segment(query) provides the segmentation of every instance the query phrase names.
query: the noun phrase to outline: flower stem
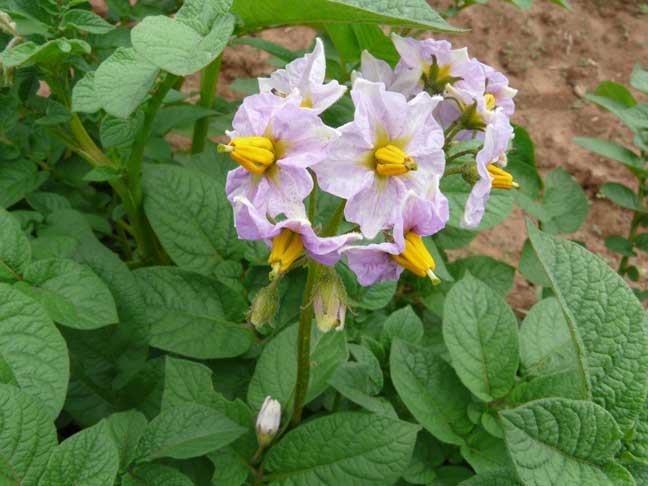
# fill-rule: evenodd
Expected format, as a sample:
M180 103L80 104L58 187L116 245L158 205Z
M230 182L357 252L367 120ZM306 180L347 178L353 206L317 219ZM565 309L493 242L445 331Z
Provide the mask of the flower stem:
M470 154L474 155L478 152L475 150L465 150L456 153L447 157L446 162L447 163L451 162L459 158Z
M443 175L443 177L447 177L447 176L456 174L460 174L463 172L465 164L460 164L446 169Z
M297 361L297 379L296 383L292 418L291 422L294 427L300 423L307 393L310 375L310 353L311 327L313 316L313 309L311 301L311 297L312 291L320 265L311 259L308 266L308 270L306 286L304 291L299 323L298 338Z
M221 54L204 69L201 76L200 93L200 98L199 105L210 110L213 106L215 94L220 72L222 56ZM197 120L194 125L191 150L192 154L201 153L204 149L206 142L209 124L209 117L206 116Z

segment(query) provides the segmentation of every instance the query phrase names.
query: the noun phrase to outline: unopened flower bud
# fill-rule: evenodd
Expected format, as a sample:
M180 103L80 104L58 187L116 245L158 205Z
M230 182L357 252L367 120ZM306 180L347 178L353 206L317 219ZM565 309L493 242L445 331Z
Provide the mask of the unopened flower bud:
M269 396L267 396L258 414L256 424L256 433L258 442L261 447L267 447L272 441L277 433L278 432L281 420L281 406L279 401L273 399Z
M270 324L277 311L279 298L278 291L278 287L279 279L275 279L270 284L259 291L255 297L252 303L249 315L250 322L256 327L260 327L266 324Z
M327 332L334 328L339 331L344 328L347 303L347 295L344 285L334 269L327 268L318 283L313 294L313 305L316 321L319 329L323 332Z

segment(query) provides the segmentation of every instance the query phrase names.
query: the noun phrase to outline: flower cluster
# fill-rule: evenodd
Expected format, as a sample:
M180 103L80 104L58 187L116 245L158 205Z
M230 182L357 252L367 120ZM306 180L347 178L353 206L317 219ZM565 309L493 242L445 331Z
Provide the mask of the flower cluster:
M404 269L438 283L434 261L422 238L440 232L449 220L449 205L439 186L444 175L460 174L471 186L460 225L469 230L479 226L491 190L518 187L506 170L506 153L514 132L508 119L513 115L515 90L509 87L506 77L491 67L469 57L466 49L453 49L449 41L420 40L391 35L401 60L394 67L364 51L359 70L353 72L350 95L355 108L353 121L335 129L324 124L320 115L345 95L348 88L335 81L325 82L326 64L323 43L317 38L314 51L259 81L260 93L245 98L235 116L229 143L219 145L219 151L228 153L240 166L228 174L226 192L234 210L235 227L241 239L266 241L271 250L268 262L271 268L270 277L273 281L304 260L303 255L323 265L334 266L344 255L363 286L398 278ZM357 230L337 236L337 227L321 232L308 217L305 200L317 186L323 191L342 199L344 219ZM344 326L344 305L324 311L322 296L315 297L325 330ZM447 155L458 143L472 141L472 160L446 167ZM327 295L337 295L340 282L330 280L336 285L327 287Z

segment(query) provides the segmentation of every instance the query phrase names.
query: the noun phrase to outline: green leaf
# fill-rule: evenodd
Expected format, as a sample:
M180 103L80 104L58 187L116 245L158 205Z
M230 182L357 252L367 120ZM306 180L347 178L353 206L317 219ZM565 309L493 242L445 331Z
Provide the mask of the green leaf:
M40 45L30 41L19 44L11 49L5 50L2 54L2 63L5 68L9 68L26 67L35 64L58 64L64 61L66 58L90 53L91 49L90 45L84 41L77 39L71 39L59 38Z
M476 429L466 440L466 444L461 446L461 454L477 473L483 473L507 469L512 469L513 465L503 440L492 436L481 427Z
M575 243L558 239L544 234L528 223L529 235L533 246L543 266L566 319L579 356L579 371L583 381L590 383L592 399L610 412L624 432L632 426L643 404L648 378L648 335L645 326L643 308L623 279L600 259Z
M89 72L77 82L72 91L72 104L71 108L73 112L94 113L98 111L102 108L102 103L95 90L95 72Z
M144 100L153 86L160 70L142 57L133 48L118 48L112 55L102 62L95 72L94 91L97 98L106 112L114 116L124 118L128 118Z
M459 484L461 486L524 486L518 479L515 473L505 470L501 470L499 471L491 471L479 474Z
M640 64L635 64L631 77L631 83L633 87L647 95L648 93L648 71Z
M136 455L138 462L149 462L159 458L168 457L178 459L197 457L225 446L229 444L243 434L246 430L226 417L226 416L212 408L196 404L187 404L165 410L150 422L141 438L137 448Z
M640 199L634 192L633 190L619 183L608 182L603 185L600 190L601 194L603 195L619 206L636 211L645 212L647 209L642 208Z
M203 36L209 33L217 17L226 15L232 7L232 0L185 0L175 16L177 21L187 25Z
M643 251L648 253L648 233L645 233L638 235L635 241L635 244L637 248Z
M260 409L266 396L271 396L280 402L284 410L289 409L289 405L292 401L297 377L297 345L298 325L292 325L281 332L267 344L257 362L255 372L250 383L247 396L248 402L253 409ZM339 365L347 361L348 353L344 332L332 332L323 334L314 326L312 331L311 344L311 360L310 379L306 399L306 403L314 399L326 389L328 380Z
M130 410L113 414L106 418L104 422L107 432L111 436L118 451L119 459L119 471L125 471L134 458L137 446L142 435L147 426L148 422L144 414L136 410Z
M398 338L413 344L417 344L421 341L424 332L422 321L414 311L410 305L393 312L385 321L383 325L383 329L381 338L384 343L391 343L393 339Z
M389 304L395 293L397 286L397 282L393 281L389 281L387 282L382 282L366 287L359 286L357 293L350 294L354 301L354 307L372 310L380 309Z
M247 31L256 30L260 27L287 24L339 23L370 24L376 23L380 24L428 29L440 31L456 31L460 30L451 26L423 0L307 0L306 2L297 0L271 0L260 4L254 0L235 0L231 10L243 20Z
M494 290L504 296L510 291L513 286L515 268L503 262L487 256L478 255L452 261L448 266L456 280L462 279L468 270L471 275L488 285Z
M512 174L514 178L520 185L520 191L528 195L533 198L538 198L543 186L542 179L538 172L535 159L534 144L527 131L522 127L516 125L514 128L514 138L512 144L512 149L508 154L508 164L506 170Z
M98 35L105 34L113 30L115 27L93 12L87 10L73 9L65 12L61 18L60 28L63 29L70 27L80 31Z
M503 298L486 284L468 275L452 287L446 298L444 308L443 331L444 340L448 348L453 366L461 380L476 396L485 401L501 398L508 393L514 383L519 360L518 347L517 319Z
M117 169L110 166L98 166L89 171L85 176L84 174L83 180L90 182L106 182L114 180L119 179L122 175Z
M231 208L225 196L223 187L198 172L180 167L167 165L158 165L145 167L143 182L143 189L145 194L144 205L148 217L166 252L181 267L209 275L213 274L220 263L225 259L235 257L240 249L232 220Z
M118 452L110 436L105 432L103 427L95 426L77 433L64 441L52 452L45 471L38 484L40 486L59 486L63 484L75 484L87 486L105 486L113 483L116 478L119 462Z
M131 38L134 48L148 61L162 69L176 75L185 76L198 71L214 61L221 53L229 40L234 28L234 17L228 14L217 18L213 23L210 31L204 36L185 23L163 16L148 16L131 30Z
M446 460L444 447L441 443L425 430L421 430L418 434L412 458L402 477L410 483L417 484L431 484L436 477L436 468L442 464Z
M100 137L103 148L126 148L132 144L143 120L143 116L134 116L127 118L119 118L108 115L102 119L100 127ZM138 112L137 115L142 115L142 112Z
M533 283L542 287L549 287L550 283L539 260L536 255L528 238L524 243L521 253L518 268L519 272L528 280Z
M467 416L466 409L470 400L470 393L463 386L452 368L443 359L424 348L414 346L396 339L392 344L390 363L393 381L398 394L414 417L433 435L444 442L460 445L464 443L464 436L468 434L473 426Z
M171 467L159 464L143 464L135 467L131 472L123 476L121 486L194 486L194 483L186 475Z
M624 445L625 445L623 455L630 454L632 458L634 458L648 465L648 400L646 400L635 423L630 439L626 439Z
M272 484L279 486L300 486L308 484L334 484L359 486L368 485L382 485L394 483L406 467L411 457L419 427L399 420L368 414L348 412L330 415L310 421L289 432L275 445L271 448L263 463Z
M591 402L553 398L533 402L518 408L501 412L504 425L506 442L517 472L525 484L552 484L564 486L601 485L609 486L625 484L616 482L609 467L620 444L621 433L612 416L601 407Z
M635 106L638 102L627 88L621 84L613 81L604 81L599 84L594 92L596 96L607 98L618 104L629 108Z
M45 407L50 418L54 419L62 409L66 394L69 376L69 362L66 344L56 327L39 304L5 284L0 284L0 354L10 369L19 387L27 394L36 397Z
M34 261L28 268L24 275L24 283L20 282L19 289L26 294L41 302L52 319L59 324L79 329L94 329L119 322L114 300L109 290L101 279L87 267L70 260L56 259Z
M596 138L576 137L574 140L577 144L597 154L617 161L621 163L631 170L636 171L645 172L644 163L639 156L632 151L611 141L601 140Z
M212 484L226 486L240 486L244 484L250 473L247 463L241 461L240 457L230 448L225 448L208 455L209 460L214 464L214 473L212 479Z
M22 485L27 486L36 485L47 463L50 454L57 444L56 430L51 416L38 400L15 387L10 385L0 384L0 484L7 485Z
M589 208L586 196L583 190L573 177L560 167L551 171L545 178L545 189L543 207L546 214L540 218L543 224L543 229L547 232L553 234L565 234L572 233L578 230L586 219Z
M623 237L617 235L613 235L605 239L605 245L607 249L613 252L629 257L636 256L636 254L633 250L633 246L632 242Z
M28 194L35 190L45 182L49 178L49 173L45 172L39 172L36 164L31 161L19 159L14 161L0 161L0 207L7 208L24 198Z
M10 213L0 207L0 227L3 231L0 235L0 281L14 281L19 280L26 270L31 261L31 248L28 239L22 231L20 224Z
M143 293L146 304L146 318L151 326L151 334L150 345L183 355L201 359L235 357L244 353L252 346L253 337L251 331L232 321L241 321L245 313L246 304L242 296L217 281L198 274L171 267L151 267L134 271L140 289Z

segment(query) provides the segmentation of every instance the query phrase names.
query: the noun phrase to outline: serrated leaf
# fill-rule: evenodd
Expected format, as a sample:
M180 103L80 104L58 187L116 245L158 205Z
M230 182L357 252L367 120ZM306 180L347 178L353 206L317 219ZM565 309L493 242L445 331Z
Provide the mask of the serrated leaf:
M133 48L118 48L113 54L102 62L95 72L94 91L97 98L106 112L116 117L125 118L129 117L145 99L154 84L159 72L159 68L144 59Z
M119 457L119 471L125 471L134 458L137 446L142 435L147 426L148 422L144 414L136 410L130 410L113 414L106 418L104 422L106 428L106 432L111 436L117 449Z
M503 298L486 284L468 275L452 287L446 298L444 308L443 331L444 340L448 348L453 366L461 380L476 396L485 401L501 398L508 393L514 383L519 360L518 347L517 319Z
M253 409L260 409L266 396L271 396L280 402L284 410L288 409L293 398L297 375L297 345L298 325L292 325L284 330L266 345L260 357L257 362L255 372L250 383L247 396L248 402ZM348 354L344 332L338 332L322 334L314 327L312 331L311 344L311 363L310 378L306 400L306 404L325 390L328 380L339 365L347 360Z
M643 405L648 378L648 336L644 322L644 312L642 306L622 278L597 257L575 243L558 239L542 233L529 223L528 229L531 242L543 266L569 326L579 357L579 372L583 381L590 384L592 399L611 413L623 431L627 431L632 425Z
M445 442L460 445L464 443L464 436L468 434L473 426L466 414L466 409L470 400L470 393L462 384L452 368L442 359L427 349L411 345L396 339L392 344L390 363L393 382L398 394L414 417L430 432L436 437Z
M71 108L73 112L94 113L102 108L102 104L95 90L95 72L89 72L76 83L72 91L72 104Z
M23 292L41 303L54 321L63 325L78 329L95 329L119 322L114 300L109 290L100 278L88 268L71 260L55 259L34 261L28 268L18 288Z
M13 385L0 384L0 484L13 485L35 486L47 463L49 456L57 444L56 430L51 416L37 399L23 392Z
M113 30L115 27L93 12L87 10L77 9L72 9L67 11L62 15L61 20L60 28L64 29L71 27L82 32L85 32L98 35L105 34Z
M135 467L125 475L123 476L121 486L195 486L189 477L177 470L171 467L159 464L143 464Z
M36 164L31 161L19 159L14 161L0 161L0 207L7 208L24 198L26 195L35 190L45 182L49 178L49 173L45 172L39 172Z
M390 418L367 414L347 412L334 414L310 421L289 432L270 450L263 463L272 484L284 486L302 486L306 484L336 484L354 486L392 484L402 473L410 459L419 427L409 423Z
M611 486L625 484L614 481L617 474L608 469L620 444L621 433L612 416L601 407L591 402L553 398L533 402L518 408L501 412L504 425L507 445L518 474L525 483L567 486L581 486L585 484L595 486Z
M236 322L241 321L245 313L246 303L240 295L219 282L202 275L171 267L151 267L134 272L146 303L146 320L151 326L151 345L165 350L200 359L234 357L245 353L251 346L253 337L251 332Z
M135 49L145 58L153 64L164 70L179 76L185 76L198 71L212 62L220 55L227 43L234 27L234 16L227 14L216 19L213 23L209 32L204 36L185 23L163 16L148 16L131 30L131 40Z
M208 275L213 274L219 264L225 259L235 256L240 249L232 221L232 212L223 190L218 184L195 171L170 165L146 166L144 173L143 186L145 195L144 206L148 217L163 246L172 259L181 267Z
M209 407L196 404L187 404L165 410L150 422L140 440L136 453L137 462L148 462L165 457L184 459L197 457L225 446L229 444L245 433L246 429L235 423L219 412Z
M0 281L15 281L21 279L31 261L31 248L28 240L22 230L19 222L8 212L0 207L0 227L3 231L0 235Z
M40 486L59 486L63 484L75 484L87 486L105 486L114 482L118 471L119 459L117 450L112 440L105 432L103 427L95 426L77 433L63 441L51 454L45 471L38 484Z
M69 377L69 362L66 344L56 327L38 303L5 284L0 284L0 354L10 369L19 387L26 393L37 398L44 405L51 419L58 415L64 403Z

